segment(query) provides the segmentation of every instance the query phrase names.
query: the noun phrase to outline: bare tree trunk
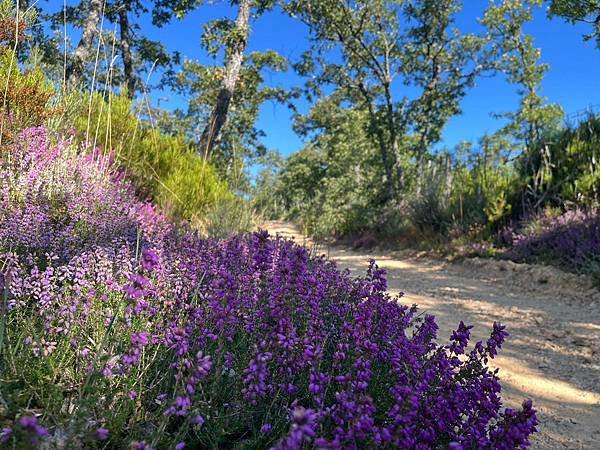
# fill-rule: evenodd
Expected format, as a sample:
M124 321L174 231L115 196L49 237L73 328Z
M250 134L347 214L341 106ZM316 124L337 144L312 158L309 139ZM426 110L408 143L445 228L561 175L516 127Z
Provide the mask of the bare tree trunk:
M218 95L217 102L210 116L207 124L201 136L198 146L198 153L208 159L219 135L226 121L231 101L238 81L241 68L248 39L250 14L253 0L240 0L238 13L236 21L237 40L228 51L224 77L220 91Z
M424 130L421 134L417 148L416 163L416 181L415 192L417 196L420 196L422 192L425 179L425 163L427 152L428 146L428 142L426 136L428 132L428 125L426 125Z
M373 105L373 102L366 87L362 81L358 80L357 86L365 101L365 105L367 106L369 115L369 134L375 137L379 147L381 159L385 177L385 188L386 200L392 199L394 196L393 168L394 164L394 154L389 155L387 143L385 135L382 129L379 125L377 115ZM390 161L390 156L392 157L392 161Z
M452 192L453 175L452 166L452 159L450 154L445 154L445 177L446 181L445 186L445 201L448 203L450 199Z
M103 0L90 0L89 4L88 13L84 26L82 36L75 50L72 63L67 69L66 77L68 85L75 85L80 82L84 71L86 62L90 59L94 38L98 31L98 25L102 16L103 6Z
M395 193L401 192L404 186L404 173L402 163L400 159L398 144L398 132L394 115L393 98L392 98L390 82L386 80L384 84L384 90L386 101L386 112L387 126L389 135L391 151L393 156L392 159L393 168L395 172L392 184L393 184L393 189Z
M121 4L119 10L120 42L122 56L125 81L127 89L127 94L129 98L133 98L135 91L136 77L135 79L133 64L133 58L131 48L131 33L128 15L131 9L131 0L124 0Z

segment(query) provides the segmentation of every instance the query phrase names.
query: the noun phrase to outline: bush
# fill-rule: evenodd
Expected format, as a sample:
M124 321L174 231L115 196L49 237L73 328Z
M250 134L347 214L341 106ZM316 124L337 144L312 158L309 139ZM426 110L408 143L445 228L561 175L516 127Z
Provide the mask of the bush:
M0 229L9 226L14 230L43 223L45 240L32 242L5 234L0 241L0 290L3 294L0 346L0 385L4 408L0 426L0 442L18 448L35 446L85 448L205 448L413 448L525 448L537 422L529 400L520 411L501 410L500 385L496 373L487 368L488 359L495 356L507 334L503 326L495 323L490 339L467 350L471 329L461 323L444 346L436 342L437 326L433 318L403 305L386 293L385 275L373 262L365 278L355 280L324 258L311 258L305 249L261 232L220 241L199 239L195 234L177 229L147 205L138 201L106 160L65 151L65 144L51 145L41 132L27 132L11 152L11 165L3 160L0 193L2 202L13 205L10 211L0 210ZM83 229L80 239L64 241L66 227ZM60 172L62 188L50 182Z
M0 56L0 85L3 99L0 99L0 144L10 144L23 128L46 126L58 133L69 134L75 126L77 140L87 148L102 148L113 155L119 165L125 168L139 195L155 202L173 218L188 220L204 220L209 211L219 203L232 201L233 195L225 183L219 180L215 170L211 165L196 155L183 135L165 135L134 115L132 102L124 95L108 95L108 102L100 93L88 94L76 91L56 92L53 85L38 67L23 70L12 51L4 51Z
M202 219L216 205L222 201L228 201L233 197L227 185L219 180L213 167L197 155L182 135L166 135L139 120L134 113L131 101L123 94L110 97L108 102L99 94L95 93L89 102L82 102L83 107L78 113L75 123L78 134L78 139L93 147L99 146L114 151L117 160L127 171L138 191L139 195L152 199L173 217L188 220Z
M598 211L571 210L559 215L551 211L543 213L528 220L521 230L514 231L512 228L504 229L502 240L509 241L509 248L504 252L504 256L518 261L539 262L553 264L567 270L597 274L597 268L600 261L600 215Z
M209 237L224 239L243 232L247 232L256 229L257 221L257 216L251 204L242 198L236 197L230 199L219 203L209 212L204 221L198 228L204 229Z
M39 126L60 113L60 109L50 106L50 100L54 94L54 90L52 84L48 82L42 71L38 68L32 68L23 72L15 55L12 51L4 50L0 47L0 143L7 144L11 142L19 131L25 128Z

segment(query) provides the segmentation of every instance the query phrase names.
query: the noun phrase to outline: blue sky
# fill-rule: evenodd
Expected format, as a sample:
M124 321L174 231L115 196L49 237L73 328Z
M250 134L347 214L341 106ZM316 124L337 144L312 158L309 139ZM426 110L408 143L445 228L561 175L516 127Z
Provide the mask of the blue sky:
M589 30L585 26L568 24L557 18L550 21L546 16L545 9L541 8L536 11L534 20L527 26L526 31L534 37L536 46L542 49L542 62L550 64L551 68L543 82L542 93L549 101L559 103L568 115L595 105L600 109L600 51L595 48L594 42L584 42L581 36ZM478 80L476 85L462 101L463 114L452 119L444 129L442 145L450 148L464 140L476 140L487 132L493 132L501 124L489 114L516 110L518 101L515 87L507 84L501 76ZM177 50L190 59L197 59L204 63L212 62L200 49L201 28L208 20L225 16L233 17L237 11L227 2L217 2L200 8L181 20L176 20L159 30L146 25L144 30L151 38L162 40L170 50ZM307 29L303 24L288 17L279 11L273 11L265 14L254 22L249 44L249 51L273 49L294 62L307 47ZM287 155L301 148L303 143L291 128L291 114L284 106L268 103L262 106L258 126L266 132L265 144L270 148L279 150L282 154ZM481 16L488 0L467 0L465 8L458 19L458 25L465 31L475 31L477 27L476 18ZM302 83L302 79L290 70L286 73L268 73L266 79L269 84L291 87ZM184 107L185 99L173 97L168 101L161 102L161 106L167 108ZM306 111L308 106L304 100L299 102L300 111Z

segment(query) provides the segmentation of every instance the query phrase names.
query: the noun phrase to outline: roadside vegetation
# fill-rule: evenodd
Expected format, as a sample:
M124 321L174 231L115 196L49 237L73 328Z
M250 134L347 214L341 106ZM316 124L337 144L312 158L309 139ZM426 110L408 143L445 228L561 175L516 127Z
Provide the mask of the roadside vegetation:
M596 224L600 182L598 155L600 147L600 120L593 110L570 118L559 105L550 103L538 92L549 66L544 64L532 38L524 30L541 1L491 2L480 22L480 34L461 34L454 26L460 3L451 0L440 2L417 2L418 6L403 8L386 1L363 2L356 10L333 1L309 9L306 2L295 2L296 13L309 25L313 42L298 68L306 74L315 74L305 88L315 101L309 113L297 116L295 127L308 143L302 150L266 169L258 186L276 195L257 196L268 216L296 221L305 232L322 239L344 239L356 246L407 246L459 255L487 255L553 264L567 270L597 274L598 253L594 243L600 238ZM474 142L463 142L455 148L445 148L440 136L445 124L461 112L460 103L481 77L493 75L504 78L521 97L516 111L497 111L501 129ZM592 20L600 9L577 2L554 2L549 12L574 21ZM398 85L406 85L419 95L404 94ZM585 39L596 39L598 29L592 29ZM340 54L340 61L327 55Z
M384 271L373 261L364 277L354 278L296 244L255 229L262 218L287 218L318 238L350 238L359 246L408 243L472 254L499 255L517 260L546 262L599 276L598 154L600 119L592 114L566 126L562 109L538 95L547 68L524 28L541 1L502 0L489 3L478 34L461 32L454 24L461 5L457 0L373 1L241 0L233 2L235 16L212 19L202 30L201 45L210 62L191 61L144 35L144 23L160 28L203 7L205 3L185 0L80 0L56 7L39 2L0 0L0 448L130 448L135 450L200 448L321 449L371 448L526 449L539 424L532 401L526 398L518 409L504 407L498 373L489 366L510 333L495 321L486 339L471 343L471 327L459 321L449 338L439 336L435 318L389 294ZM521 95L518 111L502 112L505 126L497 133L449 150L440 146L442 131L480 76L503 75ZM248 43L259 18L275 9L304 23L310 31L310 49L292 64L274 51L250 51ZM265 146L257 123L261 106L270 101L288 106L306 146L286 159ZM308 80L305 86L286 89L268 84L268 74L291 68ZM185 108L161 110L158 99L164 92L185 97ZM567 20L581 21L598 11L583 8ZM566 2L554 1L550 13L564 16ZM307 114L299 114L296 102L301 97L312 105ZM254 181L249 166L258 164L264 169ZM397 85L410 87L405 96Z

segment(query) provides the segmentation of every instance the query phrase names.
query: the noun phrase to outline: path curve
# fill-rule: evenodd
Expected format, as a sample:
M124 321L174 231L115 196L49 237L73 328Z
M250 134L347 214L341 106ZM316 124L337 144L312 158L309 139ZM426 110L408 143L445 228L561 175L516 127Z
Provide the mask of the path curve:
M357 275L365 273L370 257L386 270L390 293L404 292L403 302L416 305L435 316L440 327L440 338L447 338L460 320L472 325L473 342L487 337L494 321L505 322L510 335L500 355L492 362L500 371L504 401L507 406L518 407L524 398L532 398L540 419L540 431L533 439L533 449L600 449L600 293L581 279L547 268L533 269L507 262L470 261L454 263L409 255L405 253L356 250L341 246L316 247L291 224L284 222L269 222L263 225L271 234L293 239L320 254L325 253L341 267Z

